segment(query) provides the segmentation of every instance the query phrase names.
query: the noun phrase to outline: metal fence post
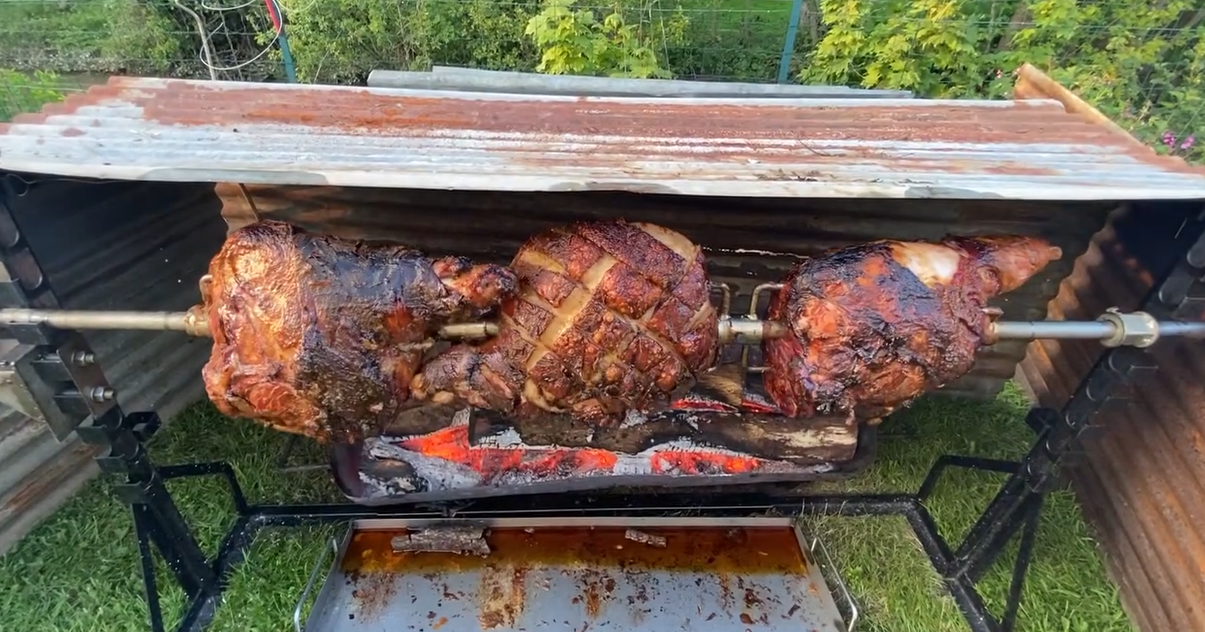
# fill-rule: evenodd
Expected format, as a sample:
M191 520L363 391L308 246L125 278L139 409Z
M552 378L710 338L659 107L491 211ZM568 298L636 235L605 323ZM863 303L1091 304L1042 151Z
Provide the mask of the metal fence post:
M778 69L777 83L784 84L788 82L789 71L790 67L790 60L793 53L798 32L798 28L801 17L804 0L793 0L792 8L784 41Z

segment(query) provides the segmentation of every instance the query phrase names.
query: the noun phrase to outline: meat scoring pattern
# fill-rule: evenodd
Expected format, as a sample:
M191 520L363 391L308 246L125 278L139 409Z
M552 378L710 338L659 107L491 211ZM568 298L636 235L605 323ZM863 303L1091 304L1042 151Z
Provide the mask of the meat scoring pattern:
M588 419L615 420L631 409L651 411L664 406L692 384L694 375L712 366L717 350L718 315L710 300L710 289L701 248L679 233L655 225L617 221L596 221L555 228L532 237L520 250L511 264L520 281L519 294L503 303L498 335L481 345L458 345L431 360L413 382L413 394L443 403L457 401L513 415L534 415L542 412L569 413Z

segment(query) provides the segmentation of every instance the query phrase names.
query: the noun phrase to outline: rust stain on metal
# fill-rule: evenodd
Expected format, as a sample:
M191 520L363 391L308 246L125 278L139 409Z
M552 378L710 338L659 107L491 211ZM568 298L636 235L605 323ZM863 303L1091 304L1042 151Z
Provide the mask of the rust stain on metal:
M488 564L482 574L478 591L479 609L478 619L482 629L512 628L521 616L525 607L526 595L526 583L527 568L499 566Z
M629 136L636 130L645 138L735 138L797 140L852 140L866 137L869 130L877 140L1045 143L1053 138L1107 141L1115 137L1106 130L1074 116L1056 117L1064 111L1056 105L1025 104L987 109L968 104L923 108L868 106L853 108L680 103L669 99L652 104L635 101L590 98L575 100L507 100L400 96L366 90L281 91L261 88L212 86L202 82L168 81L162 90L147 92L124 88L129 79L115 77L107 86L90 89L90 100L121 97L144 109L144 119L170 125L251 124L301 125L346 133L431 132L466 130L554 135L573 134Z
M1145 148L1080 102L1024 74L1017 83L1018 100L1009 101L862 100L858 99L760 101L487 95L312 86L284 89L278 85L119 77L0 127L0 134L37 137L6 139L5 164L32 164L69 173L145 170L154 177L172 178L172 169L262 169L278 182L355 181L370 173L393 186L414 186L412 178L420 173L434 188L491 186L469 179L453 180L464 171L531 177L517 186L549 191L575 187L620 189L648 193L707 193L722 191L719 181L736 181L760 195L782 196L799 189L810 195L892 195L939 197L1015 196L1017 190L1116 199L1128 184L1158 199L1191 197L1205 170ZM396 140L407 147L382 162L383 141ZM180 146L193 147L201 158L180 157ZM819 182L820 186L757 184L761 182ZM296 146L297 160L282 159Z
M1205 609L1198 607L1205 597L1205 533L1198 527L1205 519L1205 454L1202 450L1205 422L1205 362L1201 358L1201 341L1163 340L1148 352L1158 370L1138 377L1127 402L1109 405L1094 419L1095 430L1083 440L1081 461L1066 469L1085 514L1103 547L1110 572L1120 587L1123 604L1139 630L1205 630ZM1186 208L1165 210L1138 208L1117 211L1077 263L1050 306L1051 316L1071 319L1092 318L1109 306L1133 310L1170 262L1168 245L1193 209ZM1032 343L1019 371L1023 383L1040 405L1061 407L1104 350L1098 344L1070 341Z
M587 569L580 572L580 582L582 586L581 602L584 606L587 617L592 619L597 618L611 597L616 585L615 580L604 571L593 569Z
M351 594L356 601L356 614L358 619L365 621L372 621L387 607L396 594L395 576L391 573L376 571L349 574L349 579L356 585Z
M476 594L478 622L482 630L511 627L523 617L529 590L540 590L540 585L527 586L531 569L564 566L566 577L576 582L580 593L573 599L591 620L598 618L613 603L620 579L636 590L626 598L627 612L636 620L648 615L649 590L657 590L655 578L646 574L654 570L683 570L719 575L723 611L738 615L743 611L755 624L763 618L763 599L751 577L782 574L802 579L809 571L790 528L739 528L726 531L702 528L647 529L647 535L664 539L666 547L654 547L631 542L625 528L492 529L485 537L492 553L486 558L446 552L395 551L391 542L406 531L365 531L354 534L343 561L343 569L357 583L355 596L361 607L357 618L374 616L383 602L395 595L391 579L400 573L418 574L442 589L444 599L462 599L448 588L445 574L476 569L481 572ZM441 615L437 609L427 613L428 621L437 622Z
M353 536L342 566L343 571L364 574L375 571L406 572L423 575L432 580L440 580L444 572L492 567L500 572L510 569L527 569L537 566L608 569L637 573L649 570L690 570L704 572L722 570L730 574L749 576L776 574L805 576L807 568L792 530L783 528L737 528L734 535L708 528L668 528L646 529L648 533L666 538L667 547L635 546L625 538L626 528L599 527L591 529L576 528L520 529L491 529L485 538L491 549L489 557L467 556L451 553L393 551L392 538L407 532L400 530L360 531ZM771 552L771 555L748 555L748 549Z
M1014 87L1014 99L1050 99L1060 102L1067 113L1072 114L1112 134L1119 141L1115 146L1124 153L1146 163L1159 166L1175 172L1184 173L1201 174L1205 173L1205 168L1192 165L1179 158L1159 155L1150 147L1143 144L1093 106L1085 101L1032 65L1026 63L1018 70L1017 81Z
M196 81L162 81L150 84L136 78L114 77L107 83L43 108L42 113L17 115L12 124L44 124L49 116L76 114L82 106L119 101L142 109L142 120L169 126L219 125L241 131L239 126L306 126L319 134L443 136L464 131L521 134L555 141L558 136L639 137L632 147L612 143L577 158L595 166L631 161L633 155L681 155L716 163L749 161L772 162L807 153L816 162L838 164L857 159L887 157L888 151L858 145L833 156L807 146L815 141L931 142L1037 144L1057 143L1111 149L1168 169L1200 173L1179 160L1161 157L1141 146L1089 107L1070 107L1067 96L1036 84L1036 77L1023 73L1016 88L1021 100L1009 105L946 104L927 107L754 105L590 98L568 99L503 99L401 95L363 89L281 90L260 85L217 85ZM1005 175L1053 175L1056 170L1037 168L1015 160L975 171ZM965 171L941 159L897 159L915 171ZM769 153L748 143L769 140L797 143L781 153ZM536 142L525 160L536 166L552 160ZM1065 104L1026 102L1027 97L1049 98ZM706 154L699 154L699 140L710 140ZM85 131L71 127L64 135L82 135Z

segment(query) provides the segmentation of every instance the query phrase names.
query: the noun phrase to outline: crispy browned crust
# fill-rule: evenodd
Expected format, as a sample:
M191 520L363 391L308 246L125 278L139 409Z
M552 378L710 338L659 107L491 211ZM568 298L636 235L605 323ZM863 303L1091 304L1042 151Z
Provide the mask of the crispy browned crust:
M341 442L356 441L393 418L409 396L409 386L421 359L421 351L398 349L398 345L423 341L444 321L476 318L515 290L514 273L498 266L475 266L454 257L433 262L414 251L397 245L372 245L310 234L282 222L260 222L233 232L209 265L212 278L203 298L214 342L211 358L202 371L208 395L223 414L251 418L282 431Z
M613 418L630 409L652 410L667 403L672 396L692 383L694 375L714 363L717 345L717 314L711 302L701 249L681 235L657 226L619 221L597 221L553 229L532 237L519 251L511 265L520 278L519 295L503 304L499 336L480 347L457 346L428 363L415 383L416 394L442 401L456 399L481 407L518 415L563 411L589 419Z
M980 238L950 238L938 245L883 241L848 247L796 264L772 302L767 317L788 322L792 336L764 342L766 394L789 416L846 415L852 420L876 421L921 395L967 373L974 364L976 351L983 344L989 321L983 310L989 298L1017 287L1062 253L1044 240L1026 237L988 237ZM951 262L948 275L919 275L907 266L909 252L936 248Z

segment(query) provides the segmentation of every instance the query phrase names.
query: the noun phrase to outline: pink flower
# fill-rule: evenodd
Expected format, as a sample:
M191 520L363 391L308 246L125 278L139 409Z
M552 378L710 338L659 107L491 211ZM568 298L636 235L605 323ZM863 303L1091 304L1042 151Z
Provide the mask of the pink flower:
M1176 141L1176 137L1169 131L1165 131L1162 136L1162 141L1166 146L1171 147L1175 145Z
M1180 149L1186 150L1190 148L1194 145L1195 141L1195 137L1192 135L1188 135L1183 141L1180 145Z

